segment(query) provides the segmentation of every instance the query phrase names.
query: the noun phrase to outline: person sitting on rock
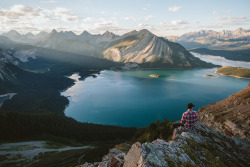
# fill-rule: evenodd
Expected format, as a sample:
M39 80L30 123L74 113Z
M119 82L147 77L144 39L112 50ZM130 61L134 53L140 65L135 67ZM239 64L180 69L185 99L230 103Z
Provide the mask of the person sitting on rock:
M188 110L187 111L183 113L181 121L181 123L177 122L173 124L174 131L173 134L173 141L175 138L175 136L177 133L180 134L185 131L192 131L194 127L194 126L198 119L198 115L196 111L193 111L193 107L194 107L196 106L191 103L188 103L187 106Z

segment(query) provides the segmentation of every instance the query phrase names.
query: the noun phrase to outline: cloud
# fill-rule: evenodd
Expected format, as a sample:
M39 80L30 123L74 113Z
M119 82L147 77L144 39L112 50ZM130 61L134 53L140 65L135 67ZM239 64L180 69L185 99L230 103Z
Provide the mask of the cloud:
M58 1L56 0L46 0L42 1L39 2L43 3L58 3Z
M155 31L156 29L157 28L153 25L149 24L143 24L141 23L137 25L136 30L146 29L150 31Z
M86 17L88 18L84 18L83 21L86 22L91 22L95 20L95 18L93 17Z
M216 15L220 15L230 13L233 11L231 10L225 10L227 11L217 12L219 11L214 11L213 14Z
M0 9L0 27L2 31L8 29L17 29L20 31L35 30L35 29L39 30L42 28L48 29L49 28L53 29L56 25L61 26L72 25L73 21L75 23L81 21L82 19L81 17L77 16L67 9L58 7L52 10L38 7L36 8L32 8L28 6L22 5L15 5L13 6L12 6L8 9Z
M246 16L237 16L235 17L217 17L214 19L219 20L225 20L231 22L248 22L249 21Z
M250 23L250 20L245 16L237 16L233 17L217 17L213 19L216 20L220 21L219 23L215 23L218 27L218 25L223 26L238 26Z
M9 10L7 9L0 9L0 16L2 20L6 20L10 19L12 20L16 20L19 22L27 21L31 22L35 20L39 20L39 22L43 22L47 20L57 20L69 22L76 21L80 20L80 17L77 16L72 13L67 9L58 7L52 10L50 10L42 8L32 8L27 6L21 5L13 5L15 6L11 6Z
M178 25L189 24L187 21L181 20L173 20L171 23L174 25Z
M146 8L142 8L142 10L146 11L148 9Z
M178 11L183 7L177 6L172 6L174 7L169 7L168 9L169 11L174 12Z
M87 24L83 25L85 30L86 30L91 33L98 34L103 33L108 30L109 31L113 32L117 34L123 34L127 32L129 30L126 28L121 28L118 22L116 17L113 17L108 19L104 18L99 18L95 20L99 22L97 22L92 24Z
M124 20L129 21L136 21L138 20L134 17L125 17Z
M147 15L149 16L145 16L144 18L145 20L149 20L154 17L151 15Z

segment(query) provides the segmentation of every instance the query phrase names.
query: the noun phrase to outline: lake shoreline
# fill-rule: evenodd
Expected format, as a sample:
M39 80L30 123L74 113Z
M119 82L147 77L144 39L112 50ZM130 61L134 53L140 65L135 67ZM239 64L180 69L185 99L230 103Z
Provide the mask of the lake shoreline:
M225 75L221 73L217 72L217 71L216 69L215 73L223 76L228 76L237 78L242 79L250 79L250 78L246 77L241 77L233 75Z
M225 87L216 86L218 82L228 82L228 79L224 77L211 78L208 84L208 77L204 77L203 75L214 73L217 68L205 69L200 69L186 70L180 69L176 70L172 69L144 69L123 71L105 70L95 78L90 77L82 82L76 82L74 87L62 93L71 101L64 111L66 116L73 118L80 122L86 122L105 125L114 125L124 127L144 127L157 120L163 121L162 118L167 118L170 120L174 120L178 119L185 109L185 104L190 101L195 102L198 108L207 105L215 100L220 100L239 90L237 88L241 87L245 81L237 84L236 89L235 87L236 79L233 80ZM156 74L163 76L156 80L150 79L149 74ZM187 96L193 92L197 92L191 97ZM209 86L212 91L208 91L205 89ZM142 118L141 122L136 118ZM176 90L178 90L179 94L176 94ZM180 90L185 89L184 92ZM178 107L180 103L182 106ZM169 111L176 111L173 113Z

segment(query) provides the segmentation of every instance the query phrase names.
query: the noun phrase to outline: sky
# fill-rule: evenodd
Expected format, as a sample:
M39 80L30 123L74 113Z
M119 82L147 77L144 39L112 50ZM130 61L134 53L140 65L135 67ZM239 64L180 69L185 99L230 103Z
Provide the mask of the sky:
M54 28L58 31L72 31L79 35L85 30L93 34L102 34L107 30L119 35L126 33L133 30L147 29L155 34L159 36L179 36L185 33L202 30L213 30L217 31L228 30L234 30L240 27L250 29L250 0L0 0L0 33L9 31L13 29L23 33L31 32L35 34L41 31L51 32Z

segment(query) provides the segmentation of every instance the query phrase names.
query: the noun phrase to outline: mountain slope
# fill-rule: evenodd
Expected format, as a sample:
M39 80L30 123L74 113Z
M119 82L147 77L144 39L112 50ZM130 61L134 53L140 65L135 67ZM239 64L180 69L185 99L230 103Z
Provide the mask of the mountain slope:
M196 67L211 67L212 65L204 62L196 58L192 55L184 48L180 45L176 43L170 42L162 38L156 36L147 30L144 29L138 32L137 31L133 31L122 36L117 40L110 43L110 47L103 52L105 58L118 62L122 62L126 63L130 62L139 63L141 67L166 67L164 68L175 67L187 68Z
M236 135L242 138L248 139L249 141L249 134L250 128L249 126L250 122L249 118L250 114L250 83L247 88L228 97L228 98L218 102L213 103L207 106L200 108L199 112L199 117L201 121L215 129L225 133L229 135Z
M11 61L13 60L11 56L4 52L0 49L0 94L2 93L6 93L10 91L13 87L12 83L15 82L17 76L16 75L16 74L19 70L13 65L12 65Z
M2 93L15 92L23 91L29 89L39 89L41 88L54 89L58 90L63 89L68 86L73 84L73 82L71 79L65 78L61 76L49 75L42 74L29 72L22 69L16 65L12 63L13 58L12 56L5 53L4 51L0 50L0 94Z

